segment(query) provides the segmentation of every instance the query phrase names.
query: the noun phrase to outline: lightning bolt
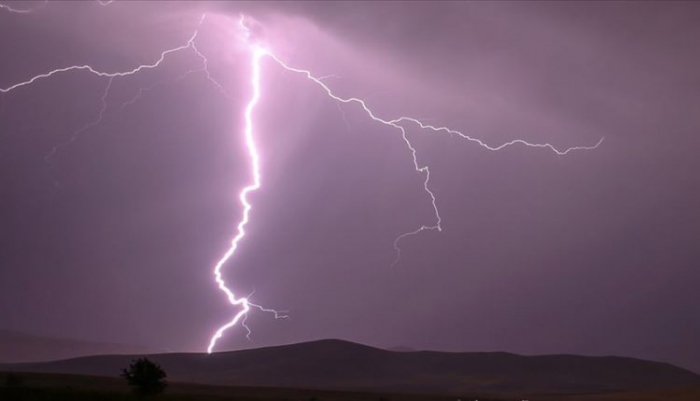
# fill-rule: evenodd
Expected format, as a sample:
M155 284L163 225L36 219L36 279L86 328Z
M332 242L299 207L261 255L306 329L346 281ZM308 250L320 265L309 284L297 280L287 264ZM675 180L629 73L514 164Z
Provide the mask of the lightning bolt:
M232 305L241 307L238 313L226 324L218 329L211 338L207 351L208 353L212 352L217 342L223 335L225 331L237 324L240 319L245 317L252 306L246 297L236 298L233 292L226 285L221 273L224 266L235 253L238 248L240 241L245 237L245 228L250 220L250 214L252 206L248 199L248 195L261 187L260 155L255 142L253 112L261 97L260 81L261 73L260 62L263 57L268 54L267 50L257 46L252 47L251 68L252 73L250 83L252 90L252 95L245 109L244 117L245 125L244 131L245 143L251 163L252 169L253 182L244 187L239 194L239 199L243 207L243 216L237 227L237 232L231 242L231 246L215 266L214 271L215 280L220 290L224 292Z
M430 188L430 166L419 164L417 151L408 136L407 126L413 126L422 131L437 133L444 132L476 144L489 151L498 151L508 147L518 145L533 148L543 148L562 156L578 150L593 150L602 144L603 138L591 146L576 146L561 150L548 143L532 143L521 139L517 139L495 146L448 127L431 125L410 116L403 116L393 119L379 117L362 99L353 97L340 97L323 80L332 76L315 77L311 71L291 66L280 59L267 47L250 41L252 35L242 15L239 21L242 38L250 52L251 70L250 82L251 96L244 110L244 132L245 146L249 157L252 180L237 194L243 212L228 249L214 266L213 275L219 290L225 294L230 304L239 308L233 318L214 332L207 347L207 352L212 353L218 341L222 338L226 331L239 323L247 332L246 337L250 339L251 330L245 323L251 308L274 314L274 318L287 318L283 312L265 308L250 301L250 296L237 298L223 278L222 273L225 266L234 256L246 234L246 228L250 221L253 205L248 197L262 186L261 158L255 139L255 110L262 96L261 82L262 78L261 66L263 59L268 58L285 70L303 76L320 88L325 95L336 103L341 111L340 104L358 106L372 121L398 131L411 157L414 169L422 178L422 189L430 200L434 216L433 223L420 225L417 229L398 235L392 244L397 255L392 265L400 262L401 252L400 242L405 238L419 234L424 231L442 231L442 221L434 192ZM52 70L5 88L0 88L0 93L8 93L55 75L75 71L86 72L109 79L102 97L102 107L97 117L77 131L68 143L73 142L83 131L100 124L107 109L107 99L112 83L116 79L159 67L164 62L168 55L190 49L202 62L202 68L189 71L175 80L180 80L197 71L204 71L208 80L230 99L225 89L210 73L208 59L196 46L195 41L206 16L202 15L197 29L185 44L163 51L155 62L138 66L130 70L118 72L106 72L98 70L89 65L76 65ZM152 89L163 83L157 83L149 87L142 88L134 98L124 103L121 109L136 102L145 91ZM32 10L17 10L0 3L0 8L19 13L26 13ZM98 0L99 5L106 6L114 0ZM48 157L54 154L62 144L54 148Z
M115 78L134 75L142 71L156 68L162 64L167 56L173 53L193 47L193 43L199 33L197 29L184 46L180 46L163 51L158 59L151 64L145 64L137 66L131 70L118 72L106 72L97 70L89 65L75 65L67 67L55 69L45 73L37 75L25 81L20 82L5 88L0 88L0 93L7 93L22 87L30 85L40 80L48 78L58 74L74 71L86 71L92 74L100 77Z
M356 104L374 121L383 125L397 129L400 133L403 140L412 157L413 164L416 171L423 176L423 189L428 196L434 213L435 221L430 225L423 225L412 231L401 234L394 241L393 245L396 252L396 257L393 262L392 266L399 262L401 254L400 241L406 238L428 230L442 231L441 218L437 204L436 196L429 187L430 177L430 170L428 166L419 164L416 149L408 138L406 129L401 123L409 122L415 124L421 129L436 132L443 131L458 136L463 139L476 143L483 148L492 151L498 151L513 145L523 145L528 147L549 149L559 155L565 155L576 150L594 150L603 143L603 137L594 146L578 146L560 150L548 143L533 143L520 139L516 139L497 146L492 146L477 138L472 137L456 130L445 127L436 127L425 123L415 118L404 116L390 120L379 117L371 110L364 100L354 97L344 98L337 95L319 78L315 77L310 71L289 66L269 51L267 55L286 70L303 75L312 82L320 87L328 97L339 103L348 104Z
M435 194L429 189L430 171L429 166L419 164L416 149L410 141L406 129L401 123L406 122L414 123L423 130L444 131L476 143L487 150L496 151L517 144L535 148L546 148L561 156L575 150L589 150L597 148L604 139L599 140L595 145L586 147L580 146L560 150L548 143L540 144L518 139L493 147L480 140L446 127L437 127L426 124L417 119L405 116L390 120L379 117L371 110L364 100L355 97L345 98L337 95L322 81L329 76L316 77L308 70L293 67L285 63L268 49L255 43L251 47L252 55L252 70L251 85L253 89L253 95L246 108L245 117L245 133L246 143L253 167L253 183L245 187L238 196L244 208L244 214L230 248L215 266L214 273L219 287L227 296L231 305L242 305L241 309L232 320L217 330L210 341L208 352L212 352L217 342L228 329L236 325L239 320L245 317L250 308L247 298L236 299L232 292L227 288L221 276L221 271L226 262L233 256L245 234L244 228L249 223L252 206L248 200L248 194L260 188L261 182L259 158L253 135L253 111L260 97L261 58L268 56L284 69L291 72L301 74L322 89L328 97L340 104L356 104L375 122L397 129L410 152L415 170L423 176L423 189L430 199L436 221L431 225L421 225L418 229L399 235L393 243L397 255L392 265L399 262L401 254L400 241L405 238L429 230L442 231L441 219ZM241 15L238 26L243 30L245 40L249 41L252 33L245 23L245 17Z
M227 287L220 273L224 265L235 252L239 242L245 235L245 227L248 223L252 205L248 200L248 194L260 188L261 183L260 160L253 132L253 111L260 97L260 59L268 52L262 48L253 48L251 85L253 89L253 95L245 111L245 128L244 133L253 171L253 182L242 190L239 196L243 209L243 217L237 226L238 230L228 250L215 266L214 273L216 283L225 294L232 305L242 307L230 322L219 329L212 338L207 351L211 354L214 346L225 330L239 322L242 317L246 317L251 308L273 314L276 319L288 318L283 312L267 308L250 301L248 297L236 298L234 292ZM108 107L107 101L114 79L133 75L161 66L169 55L189 49L202 60L202 68L190 70L175 79L180 80L198 71L204 71L208 80L229 99L231 98L220 83L214 79L209 70L209 60L197 47L195 43L200 29L207 15L203 14L196 29L185 44L163 51L154 63L140 65L130 70L114 72L101 71L89 65L75 65L51 70L4 88L0 88L0 93L5 94L31 85L55 75L78 71L87 72L99 77L107 78L107 84L101 98L102 106L96 118L75 131L69 140L56 146L46 155L45 160L51 159L62 147L76 141L87 129L100 125ZM138 101L145 92L163 84L163 82L158 82L145 88L141 88L133 98L123 103L120 110ZM16 10L4 5L3 7L14 12L28 13L33 10ZM242 325L248 332L247 336L250 340L250 330L243 319ZM107 7L113 1L104 1L99 4Z
M96 118L92 121L86 124L76 131L73 134L69 140L54 146L50 152L45 156L44 160L49 161L61 148L70 144L77 140L81 134L89 129L100 125L108 108L107 98L114 79L114 77L110 77L107 82L105 89L101 98L101 102L102 106Z
M28 14L48 4L48 0L44 0L41 4L33 8L25 9L18 9L11 6L5 3L0 3L0 9L5 10L12 13L23 14Z
M167 81L160 81L153 84L143 88L140 88L136 95L129 100L123 102L118 111L122 111L128 107L138 102L142 97L145 93L153 90L168 83ZM188 70L183 74L178 76L171 81L176 82L181 81L198 72L206 71L206 67L202 66L201 68Z

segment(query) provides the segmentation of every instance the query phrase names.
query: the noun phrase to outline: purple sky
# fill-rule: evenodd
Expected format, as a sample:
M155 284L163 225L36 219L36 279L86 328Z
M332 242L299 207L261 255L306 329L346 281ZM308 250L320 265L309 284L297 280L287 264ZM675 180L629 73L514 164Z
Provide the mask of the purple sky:
M202 63L191 51L174 54L157 69L112 81L103 120L45 161L45 155L99 115L107 79L80 72L63 73L0 96L0 329L144 345L172 350L204 350L211 333L234 314L213 282L210 269L226 248L242 212L235 196L251 174L242 138L243 109L249 97L249 58L230 34L240 11L259 20L259 35L289 64L334 77L324 81L341 95L362 97L383 118L412 115L438 125L447 125L495 145L517 138L563 147L592 145L605 136L601 148L559 156L547 150L514 146L494 153L447 134L409 130L420 163L428 165L444 228L404 240L402 262L392 267L394 237L435 221L429 199L398 132L372 122L357 106L339 106L309 81L265 60L263 67L263 92L256 118L264 175L263 189L250 196L255 205L248 234L224 275L234 289L262 305L290 311L288 321L257 312L249 317L254 342L247 341L241 328L229 332L218 349L232 349L334 337L380 346L405 346L442 350L625 355L667 361L700 371L700 157L700 26L700 4L640 2L308 3L112 3L52 1L48 4L11 2L14 8L39 7L27 15L0 10L0 89L56 68L85 63L110 72L154 62L163 50L185 44L203 11L210 15L197 44L210 60L210 71L231 96L227 100L202 71L177 79ZM155 83L135 104L121 105Z

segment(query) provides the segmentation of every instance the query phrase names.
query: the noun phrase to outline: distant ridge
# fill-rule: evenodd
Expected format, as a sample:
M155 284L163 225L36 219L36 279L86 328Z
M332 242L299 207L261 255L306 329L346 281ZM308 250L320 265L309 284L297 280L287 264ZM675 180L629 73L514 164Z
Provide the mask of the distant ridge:
M0 330L0 363L36 362L58 360L93 355L122 354L136 354L157 352L157 350L150 350L144 347L116 344L83 341L79 340L52 338L5 330Z
M414 352L419 351L415 349L407 346L396 346L392 347L386 348L386 350L396 352Z
M689 371L669 364L622 357L590 357L570 355L523 356L507 353L454 353L429 351L395 352L339 340L323 340L310 342L248 350L208 354L188 353L150 355L152 359L161 364L172 381L220 385L304 388L445 394L484 393L584 393L700 386L700 376ZM0 365L0 370L116 376L135 356L95 356L47 363Z

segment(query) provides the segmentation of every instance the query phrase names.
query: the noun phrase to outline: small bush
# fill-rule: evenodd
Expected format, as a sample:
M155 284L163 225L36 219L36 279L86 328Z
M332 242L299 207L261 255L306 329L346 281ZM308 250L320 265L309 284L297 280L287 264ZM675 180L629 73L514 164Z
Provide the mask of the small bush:
M163 392L167 384L164 380L167 376L164 370L157 364L152 362L146 358L141 358L132 362L128 369L124 369L121 376L126 379L128 384L133 387L134 392L141 395L154 395Z

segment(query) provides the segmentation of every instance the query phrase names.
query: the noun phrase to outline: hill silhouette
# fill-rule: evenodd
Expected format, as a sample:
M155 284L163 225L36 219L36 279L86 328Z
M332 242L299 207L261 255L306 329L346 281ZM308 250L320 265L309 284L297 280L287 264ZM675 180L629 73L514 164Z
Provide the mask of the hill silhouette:
M689 371L669 364L622 357L590 357L570 355L523 356L509 353L453 353L428 351L406 352L394 352L339 340L322 340L313 342L213 354L183 353L149 355L150 359L162 365L171 381L216 385L331 389L342 390L447 394L478 393L584 393L688 387L700 386L700 376ZM86 357L54 362L4 365L0 365L0 370L109 376L113 377L136 356L111 355Z
M70 339L62 339L45 337L10 331L0 330L0 363L34 362L59 360L84 356L114 354L135 354L156 352L143 347L119 344L92 342Z

